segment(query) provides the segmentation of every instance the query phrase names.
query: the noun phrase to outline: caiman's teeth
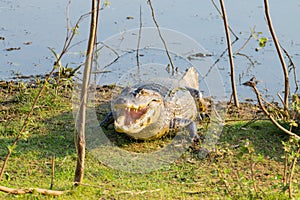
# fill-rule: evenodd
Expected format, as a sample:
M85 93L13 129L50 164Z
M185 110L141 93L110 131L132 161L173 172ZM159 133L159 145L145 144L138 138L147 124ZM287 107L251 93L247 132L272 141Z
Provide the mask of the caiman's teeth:
M140 110L140 108L126 107L125 110L129 112L132 111L136 112Z

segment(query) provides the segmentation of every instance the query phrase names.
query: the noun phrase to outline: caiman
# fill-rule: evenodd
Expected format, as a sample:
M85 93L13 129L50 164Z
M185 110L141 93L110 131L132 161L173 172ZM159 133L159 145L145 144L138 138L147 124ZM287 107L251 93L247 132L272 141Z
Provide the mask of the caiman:
M198 74L193 66L186 70L183 76L177 76L176 78L153 80L149 82L135 85L131 87L127 87L122 90L119 96L112 101L112 110L101 123L101 126L106 128L110 123L114 123L115 130L121 133L125 133L136 139L143 140L149 140L159 138L172 130L175 130L182 127L186 127L189 132L192 139L196 139L199 138L195 122L198 118L200 119L203 117L206 110L202 95L199 90Z

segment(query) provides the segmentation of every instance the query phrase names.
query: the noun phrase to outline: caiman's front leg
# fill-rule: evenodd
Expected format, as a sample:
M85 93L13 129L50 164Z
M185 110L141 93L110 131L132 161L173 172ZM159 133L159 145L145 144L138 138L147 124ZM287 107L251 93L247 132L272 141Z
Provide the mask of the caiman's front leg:
M114 122L113 114L111 111L104 119L100 124L100 126L105 128L106 130L108 126Z
M169 127L171 129L177 129L181 127L186 127L188 130L192 139L194 142L199 140L200 138L198 134L197 133L197 128L195 122L189 119L175 118L171 120Z
M204 119L209 119L209 115L207 113L207 106L203 98L202 97L202 93L200 91L193 88L187 88L189 87L185 88L188 90L194 99L195 100L199 115L198 113L198 117L201 122Z
M189 131L190 135L192 138L193 145L195 145L199 140L203 139L197 133L196 123L191 120L187 119L176 118L172 120L171 120L170 124L170 128L176 129L177 128L183 127L187 127L188 131ZM206 148L202 147L198 150L198 156L200 159L204 159L208 154L211 151Z

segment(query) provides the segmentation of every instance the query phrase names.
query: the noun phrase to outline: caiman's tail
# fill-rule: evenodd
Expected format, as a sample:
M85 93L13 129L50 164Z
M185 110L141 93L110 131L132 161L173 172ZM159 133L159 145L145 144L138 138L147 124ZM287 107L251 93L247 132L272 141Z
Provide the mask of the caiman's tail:
M191 88L198 90L199 90L199 76L197 72L194 67L189 67L191 68L188 68L180 81L181 82L180 85L183 86Z

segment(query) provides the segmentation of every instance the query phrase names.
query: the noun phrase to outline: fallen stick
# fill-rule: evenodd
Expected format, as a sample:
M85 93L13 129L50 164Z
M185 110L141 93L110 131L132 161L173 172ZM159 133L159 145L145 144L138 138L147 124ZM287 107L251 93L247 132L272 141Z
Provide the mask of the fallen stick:
M259 91L256 86L257 82L256 83L255 78L252 78L251 80L244 83L242 84L246 86L252 87L255 93L260 107L267 116L275 126L290 136L294 137L298 139L300 139L300 136L286 129L279 124L268 111L264 105L263 104L261 99L261 95Z
M48 195L56 196L61 195L69 191L60 191L52 190L37 188L20 189L16 189L3 186L0 186L0 191L11 194L16 194L16 195L32 193L36 192L41 194Z

